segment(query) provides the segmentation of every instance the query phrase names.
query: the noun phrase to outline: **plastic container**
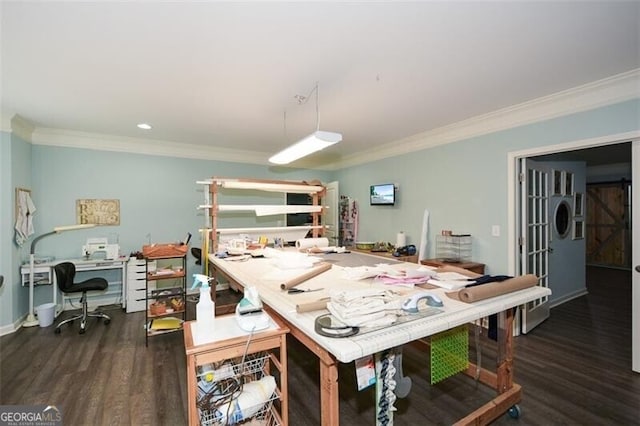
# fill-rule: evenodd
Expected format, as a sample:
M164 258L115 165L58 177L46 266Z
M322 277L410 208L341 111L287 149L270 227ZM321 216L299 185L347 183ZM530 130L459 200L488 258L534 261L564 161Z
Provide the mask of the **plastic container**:
M38 321L40 327L48 327L53 323L55 315L55 303L46 303L36 307L35 309Z
M213 324L215 316L215 305L211 297L211 289L209 285L209 282L212 278L199 274L193 274L194 282L192 289L200 285L200 296L197 304L196 305L196 321L201 324Z

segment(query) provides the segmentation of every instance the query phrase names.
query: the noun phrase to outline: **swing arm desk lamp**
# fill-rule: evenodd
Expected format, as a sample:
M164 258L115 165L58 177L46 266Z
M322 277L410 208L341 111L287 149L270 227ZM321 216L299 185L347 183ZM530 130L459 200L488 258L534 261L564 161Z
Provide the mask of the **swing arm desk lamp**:
M63 232L68 231L90 228L95 227L97 224L82 224L80 225L71 225L54 227L52 231L46 233L34 238L31 244L30 254L29 285L29 312L27 318L22 326L25 327L31 327L39 324L38 320L36 320L34 310L34 278L35 248L38 241L46 237Z

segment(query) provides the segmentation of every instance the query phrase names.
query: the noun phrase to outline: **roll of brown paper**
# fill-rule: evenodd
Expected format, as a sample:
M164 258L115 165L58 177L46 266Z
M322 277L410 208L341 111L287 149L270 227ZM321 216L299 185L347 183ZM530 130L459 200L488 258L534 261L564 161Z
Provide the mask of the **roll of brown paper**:
M332 264L327 262L323 262L316 266L309 271L304 274L287 281L281 284L280 287L283 290L287 290L300 284L332 268Z
M301 303L296 305L296 311L299 313L309 312L313 311L322 310L326 309L328 301L331 299L327 297L313 302Z
M535 286L538 281L538 277L532 274L528 274L522 276L511 278L501 282L496 282L484 284L463 289L458 292L458 299L464 302L471 303L504 294Z

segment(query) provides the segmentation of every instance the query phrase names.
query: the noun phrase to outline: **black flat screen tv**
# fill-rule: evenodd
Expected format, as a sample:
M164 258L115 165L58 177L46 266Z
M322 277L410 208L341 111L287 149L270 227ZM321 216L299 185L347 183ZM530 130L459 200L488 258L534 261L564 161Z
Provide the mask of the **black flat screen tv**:
M370 185L370 205L395 205L395 188L394 184L379 184L375 185Z

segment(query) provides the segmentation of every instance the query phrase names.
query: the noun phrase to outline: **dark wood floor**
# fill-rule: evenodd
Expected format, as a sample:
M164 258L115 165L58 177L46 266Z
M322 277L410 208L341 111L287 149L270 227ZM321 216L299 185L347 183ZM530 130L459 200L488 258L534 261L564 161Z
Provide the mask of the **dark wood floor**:
M93 324L84 336L65 328L61 335L55 335L52 328L24 328L0 339L0 404L53 404L62 409L65 425L186 425L186 369L181 332L152 338L146 348L142 326L144 313L125 314L118 308L109 311L113 319L110 325ZM587 274L589 294L552 309L551 318L527 335L516 338L515 379L523 388L522 415L518 421L503 415L494 425L640 425L640 374L631 372L631 281L629 272L590 268ZM456 376L433 386L428 384L428 359L417 349L408 345L404 350L404 371L413 379L413 388L408 397L397 401L394 423L398 425L444 425L452 423L491 398L493 393L467 377ZM289 339L290 420L292 426L319 424L318 368L316 359L301 344ZM356 392L353 364L340 366L340 417L343 425L375 425L373 389ZM494 344L482 338L483 365L491 365ZM470 355L475 361L475 347Z

